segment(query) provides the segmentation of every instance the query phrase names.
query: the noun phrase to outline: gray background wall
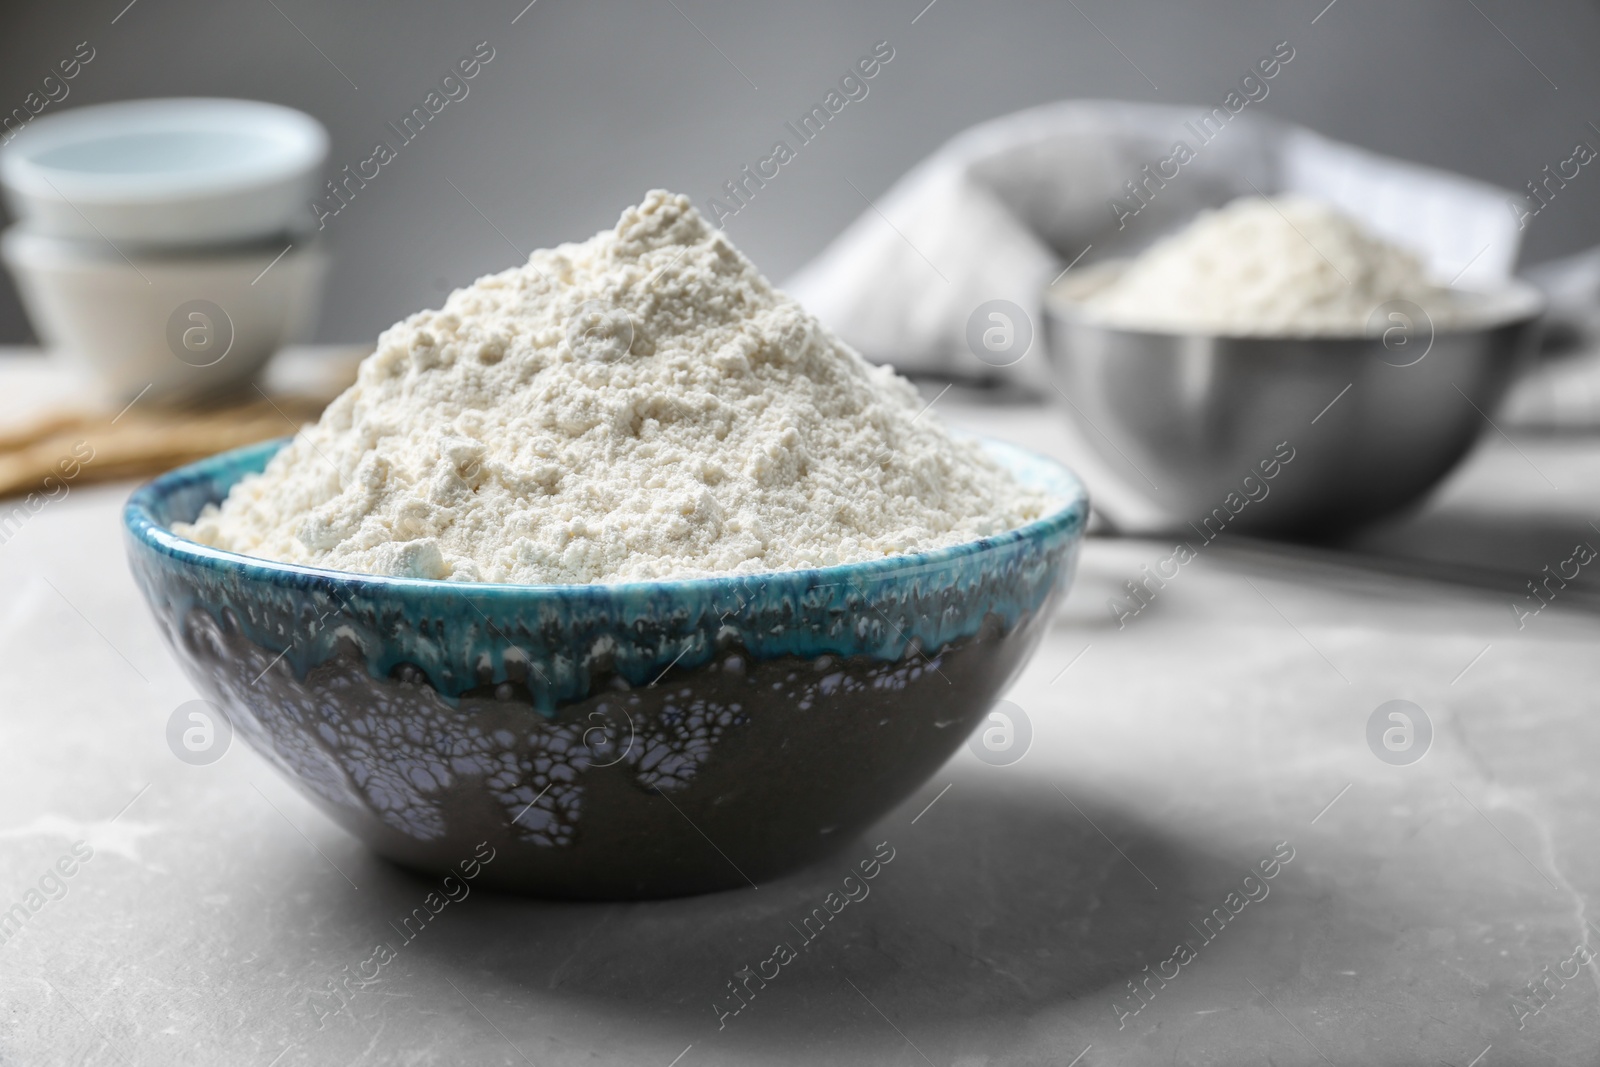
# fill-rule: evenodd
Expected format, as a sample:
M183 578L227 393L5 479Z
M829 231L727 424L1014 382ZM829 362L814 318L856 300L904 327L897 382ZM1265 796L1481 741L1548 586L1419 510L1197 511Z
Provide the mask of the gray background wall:
M1589 3L1518 4L1512 0L1338 0L1313 23L1327 0L1159 3L1154 0L939 0L913 23L927 0L761 4L715 0L539 0L513 24L526 1L330 3L307 0L135 0L97 0L76 4L7 1L0 17L0 110L9 111L80 40L98 50L62 107L146 95L235 95L281 102L317 115L333 133L332 166L356 162L480 40L497 50L463 102L451 105L325 229L334 264L319 337L357 342L478 275L519 261L517 251L592 234L652 185L689 193L700 204L742 165L766 153L783 121L797 116L879 39L897 52L870 92L727 226L731 237L773 278L783 279L863 209L846 178L874 197L932 148L971 123L1031 104L1075 96L1213 105L1257 58L1286 38L1298 52L1260 109L1347 141L1520 189L1544 164L1566 159L1579 138L1600 145L1599 12ZM1585 170L1528 229L1525 264L1600 243L1600 174ZM0 342L30 337L8 281L0 284ZM447 177L487 216L489 223L447 183Z

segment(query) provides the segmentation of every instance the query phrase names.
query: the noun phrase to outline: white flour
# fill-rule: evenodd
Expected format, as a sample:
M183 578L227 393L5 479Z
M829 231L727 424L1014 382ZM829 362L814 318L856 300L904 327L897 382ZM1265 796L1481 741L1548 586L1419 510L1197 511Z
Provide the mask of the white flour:
M951 439L906 380L864 361L767 280L681 197L656 190L592 240L533 253L529 262L452 293L442 310L418 312L384 332L353 386L272 461L178 533L239 553L342 570L469 581L536 583L606 582L783 569L857 561L955 544L1020 526L1055 506L1046 495L1023 489L973 443Z
M1408 300L1424 308L1437 327L1458 317L1449 294L1428 281L1422 262L1408 251L1377 238L1331 206L1304 197L1250 198L1202 215L1182 231L1150 247L1113 280L1082 300L1083 306L1101 321L1126 328L1235 335L1363 335L1376 308L1390 300ZM1063 283L1063 292L1069 296L1086 291L1106 277L1103 269ZM1389 324L1381 315L1379 329Z

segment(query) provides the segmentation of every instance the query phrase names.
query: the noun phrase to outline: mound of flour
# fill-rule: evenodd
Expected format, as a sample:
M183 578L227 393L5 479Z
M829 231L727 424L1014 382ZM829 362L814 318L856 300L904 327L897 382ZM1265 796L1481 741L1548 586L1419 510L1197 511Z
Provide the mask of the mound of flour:
M952 439L904 379L866 362L768 281L682 197L656 191L591 240L533 253L527 265L487 276L451 294L441 310L418 312L385 331L352 387L254 476L177 532L211 545L259 557L367 573L488 582L588 583L775 570L858 561L955 544L1019 526L1053 509L1056 501L1020 486L973 443Z
M1269 200L1254 196L1202 215L1182 231L1150 247L1113 280L1081 300L1084 307L1099 321L1126 328L1233 335L1363 335L1376 308L1391 300L1408 300L1425 309L1437 327L1458 316L1449 293L1430 282L1420 260L1408 251L1380 239L1330 205L1309 198L1290 196ZM1088 275L1072 286L1093 286L1095 279ZM1069 297L1082 289L1063 287Z

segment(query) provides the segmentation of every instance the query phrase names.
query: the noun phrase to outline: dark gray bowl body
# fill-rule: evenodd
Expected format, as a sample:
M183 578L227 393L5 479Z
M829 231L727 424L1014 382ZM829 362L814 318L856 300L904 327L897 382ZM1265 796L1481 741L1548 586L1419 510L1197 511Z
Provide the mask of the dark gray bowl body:
M379 578L255 560L195 544L169 532L269 457L277 443L214 458L165 476L136 493L126 512L131 568L173 650L202 693L225 710L237 730L337 821L383 856L416 869L447 872L487 841L496 851L480 877L503 888L559 897L634 898L701 892L758 882L827 855L909 795L953 753L1020 670L1070 581L1088 507L1080 485L1062 468L1001 445L992 447L1021 477L1061 493L1063 510L1018 531L936 552L840 567L715 579L597 586L503 586Z

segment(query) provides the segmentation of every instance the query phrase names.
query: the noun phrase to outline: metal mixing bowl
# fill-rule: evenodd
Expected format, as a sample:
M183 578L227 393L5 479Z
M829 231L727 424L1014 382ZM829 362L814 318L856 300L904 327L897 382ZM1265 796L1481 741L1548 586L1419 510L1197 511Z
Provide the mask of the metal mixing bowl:
M1436 328L1416 305L1375 308L1369 337L1270 337L1214 336L1122 329L1095 322L1078 301L1116 275L1102 267L1076 288L1056 287L1044 299L1047 345L1056 381L1082 437L1124 482L1171 515L1174 528L1192 522L1203 536L1221 528L1263 535L1327 538L1394 511L1420 498L1466 455L1535 346L1544 297L1530 286L1515 282L1492 294L1453 290L1483 326Z

